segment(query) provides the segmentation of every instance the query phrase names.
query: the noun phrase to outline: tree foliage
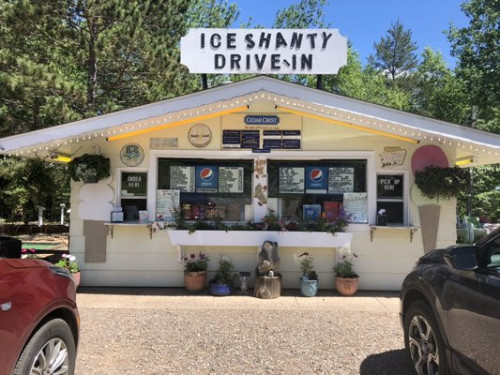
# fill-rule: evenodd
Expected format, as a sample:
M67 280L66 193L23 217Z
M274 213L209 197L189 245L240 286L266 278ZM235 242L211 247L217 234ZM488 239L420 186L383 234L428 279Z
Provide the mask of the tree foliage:
M42 0L34 2L19 0L0 3L0 87L0 135L29 131L57 124L180 95L193 90L197 83L179 63L179 42L186 29L185 15L188 10L190 0L171 0L167 1L111 0L100 2L89 0Z
M448 31L448 37L451 43L451 52L458 60L457 74L464 79L470 99L470 105L478 106L480 112L479 116L487 121L499 114L494 112L500 105L500 4L498 0L469 0L462 5L462 9L470 21L468 26L461 28L451 27Z
M69 200L69 181L64 166L51 163L45 163L39 159L32 159L21 162L15 161L12 159L5 159L0 162L0 184L3 185L0 197L2 201L1 214L10 220L26 222L36 220L38 213L38 206L42 206L46 210L45 217L55 219L59 211L61 203L67 203Z
M374 43L375 53L369 57L370 64L375 68L383 72L388 74L390 78L394 81L407 75L415 69L418 63L418 57L416 53L417 47L416 43L412 39L412 31L404 29L399 20L394 23L392 23L390 29L387 30L387 35L382 37L379 42Z

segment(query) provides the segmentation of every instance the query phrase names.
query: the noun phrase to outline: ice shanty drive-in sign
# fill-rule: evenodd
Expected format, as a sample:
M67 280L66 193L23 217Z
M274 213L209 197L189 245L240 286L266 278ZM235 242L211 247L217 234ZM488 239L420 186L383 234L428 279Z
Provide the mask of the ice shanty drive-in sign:
M234 29L203 28L189 30L188 34L181 39L181 63L187 66L191 73L240 74L248 73L267 74L336 74L339 68L347 63L347 39L339 34L338 29Z

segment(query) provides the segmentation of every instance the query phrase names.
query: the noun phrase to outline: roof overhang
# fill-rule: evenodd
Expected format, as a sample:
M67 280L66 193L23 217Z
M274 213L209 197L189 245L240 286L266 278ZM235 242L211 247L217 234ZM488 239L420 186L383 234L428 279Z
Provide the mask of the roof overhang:
M63 150L67 154L75 153L80 142L93 142L104 139L113 140L135 135L139 132L151 132L192 122L198 119L214 117L235 112L243 113L256 102L268 102L281 111L300 114L306 117L316 118L335 125L351 127L370 134L375 134L403 140L413 143L435 144L457 148L457 158L469 158L473 165L500 163L500 136L495 134L428 118L380 106L263 76L259 76L248 80L225 85L188 95L53 127L0 139L0 154L28 157L42 156Z

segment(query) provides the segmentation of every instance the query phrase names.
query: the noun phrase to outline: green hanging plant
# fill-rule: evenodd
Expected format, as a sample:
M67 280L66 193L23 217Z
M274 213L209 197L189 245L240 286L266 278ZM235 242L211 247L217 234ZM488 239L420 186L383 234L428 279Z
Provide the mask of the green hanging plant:
M427 166L424 170L415 172L415 183L425 197L432 199L449 199L453 197L457 197L461 192L467 191L469 183L469 175L467 170L456 167L443 168L434 166Z
M86 183L95 183L110 176L110 160L102 155L90 154L85 154L81 156L73 159L69 164L69 173L72 180L77 181L82 181Z

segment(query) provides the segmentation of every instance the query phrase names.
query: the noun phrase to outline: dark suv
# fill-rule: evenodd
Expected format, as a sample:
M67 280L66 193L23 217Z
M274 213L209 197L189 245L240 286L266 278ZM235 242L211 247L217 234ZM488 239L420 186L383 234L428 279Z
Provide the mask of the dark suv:
M75 300L76 296L75 285L68 271L43 260L35 259L20 259L21 246L19 240L0 237L0 375L20 374L61 374L72 375L74 371L79 332L79 316Z
M404 280L401 295L401 314L406 350L409 356L413 374L500 374L500 227L474 245L455 245L447 248L430 252L421 258L414 269Z

